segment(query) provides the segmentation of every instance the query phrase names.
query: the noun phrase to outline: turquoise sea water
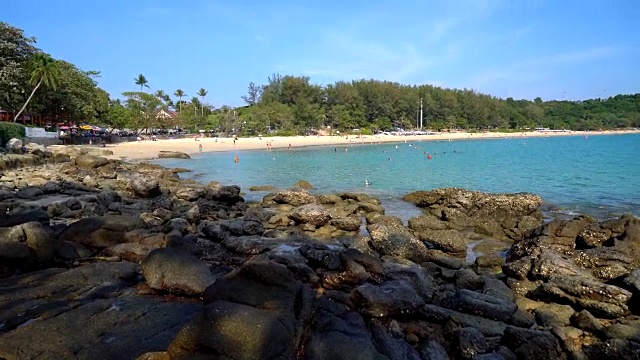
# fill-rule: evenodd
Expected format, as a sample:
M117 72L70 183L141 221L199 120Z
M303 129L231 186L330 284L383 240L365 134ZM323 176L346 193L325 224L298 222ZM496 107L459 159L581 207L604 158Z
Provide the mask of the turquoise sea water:
M602 219L624 213L640 214L640 134L624 135L610 135L527 138L517 135L510 139L404 142L400 136L398 143L373 144L354 144L338 146L311 147L288 150L266 150L238 152L239 164L233 162L234 152L210 153L195 156L190 160L163 159L155 162L165 166L192 169L192 173L180 174L184 178L193 178L203 182L215 180L225 184L236 184L242 187L247 200L259 200L267 193L247 191L250 185L271 185L281 188L288 188L301 179L309 181L318 193L353 191L368 193L380 197L388 213L407 219L420 211L399 199L407 193L418 190L428 190L443 187L456 187L489 192L532 192L541 196L545 202L546 213L564 215L588 214ZM365 179L371 182L371 186L364 186ZM428 160L425 151L433 158Z

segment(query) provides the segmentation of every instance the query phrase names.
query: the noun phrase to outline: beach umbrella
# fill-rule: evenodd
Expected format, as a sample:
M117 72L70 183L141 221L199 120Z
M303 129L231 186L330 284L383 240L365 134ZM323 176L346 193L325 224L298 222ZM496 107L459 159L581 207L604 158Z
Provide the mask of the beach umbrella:
M81 125L80 128L82 130L92 130L93 128L89 125Z
M67 130L70 128L67 126L60 126L59 129L62 130Z

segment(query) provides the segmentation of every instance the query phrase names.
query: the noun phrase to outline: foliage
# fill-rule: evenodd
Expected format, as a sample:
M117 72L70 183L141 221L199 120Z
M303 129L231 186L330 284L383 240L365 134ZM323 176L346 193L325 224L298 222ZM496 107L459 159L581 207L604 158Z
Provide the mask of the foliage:
M146 78L143 74L139 74L134 80L135 84L140 86L140 91L142 92L144 87L149 88L148 84L148 80Z
M21 139L25 137L26 135L25 127L21 124L17 124L4 122L0 122L0 145L4 145L6 142L12 138L16 138Z
M23 30L13 27L6 23L0 21L0 108L5 109L16 109L26 101L27 92L22 85L28 83L28 75L25 70L25 65L38 50L34 45L36 39L32 37L25 37Z
M58 62L52 58L47 54L41 53L37 53L32 56L27 65L27 70L30 77L29 80L29 84L35 86L22 107L14 117L14 122L19 118L29 103L40 86L43 85L55 91L60 77Z
M135 117L131 109L124 106L118 102L111 102L108 109L107 113L105 115L105 124L109 126L113 129L121 129L128 128L133 122Z
M139 130L151 128L158 125L165 127L174 126L170 118L168 122L162 123L164 119L160 120L157 115L162 105L161 99L151 94L144 92L126 92L122 95L126 97L125 104L131 114L129 118L130 122L128 127Z
M294 119L283 128L295 130L324 127L328 126L332 129L347 130L366 127L375 130L414 129L420 127L419 120L420 98L423 104L423 128L435 130L463 129L470 130L505 129L530 129L541 127L557 129L590 130L640 126L640 94L630 95L620 95L607 99L597 99L582 101L552 101L544 102L538 97L534 101L509 99L504 100L470 90L446 89L429 85L413 86L384 81L370 80L340 81L323 87L311 83L308 77L283 76L275 74L268 78L268 83L258 88L253 83L249 83L249 93L242 97L247 104L261 106L277 104L287 107Z

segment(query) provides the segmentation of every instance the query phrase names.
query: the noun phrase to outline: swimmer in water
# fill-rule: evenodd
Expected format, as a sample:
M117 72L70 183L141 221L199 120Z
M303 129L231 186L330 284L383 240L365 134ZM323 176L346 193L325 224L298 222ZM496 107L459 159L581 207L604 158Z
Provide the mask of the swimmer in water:
M373 184L367 180L365 180L365 186L368 186Z

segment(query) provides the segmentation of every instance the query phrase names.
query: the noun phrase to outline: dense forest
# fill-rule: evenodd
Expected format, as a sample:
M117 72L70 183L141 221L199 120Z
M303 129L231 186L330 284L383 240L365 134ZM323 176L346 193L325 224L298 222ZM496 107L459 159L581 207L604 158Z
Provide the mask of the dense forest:
M249 84L247 92L241 99L247 104L241 107L222 106L216 109L206 103L207 92L203 87L190 95L181 88L168 93L160 89L151 90L149 81L141 74L131 80L132 91L112 96L98 86L99 72L82 70L67 61L53 59L35 46L36 39L24 35L23 31L6 23L0 22L0 111L35 113L56 121L68 121L131 129L166 128L204 129L225 132L236 132L242 135L266 134L270 131L280 134L299 134L310 130L325 129L348 131L358 128L362 131L390 130L398 128L413 129L419 127L418 117L421 102L423 110L423 128L433 130L457 129L474 130L496 129L503 130L530 129L540 127L556 129L589 130L640 127L640 94L626 95L581 101L555 101L502 99L470 90L456 90L427 85L415 86L375 80L342 81L326 85L313 84L308 77L273 74L264 85Z
M363 128L384 130L396 128L413 129L418 125L420 104L422 99L424 127L435 130L450 129L521 129L541 127L557 129L590 130L635 127L640 127L640 94L630 95L620 95L606 99L597 99L582 101L542 101L539 97L532 101L527 100L501 99L469 90L446 89L429 85L413 86L377 80L359 80L348 82L339 82L325 86L311 84L309 77L281 76L276 74L269 78L267 84L260 86L249 84L248 94L243 97L248 106L241 112L249 119L273 118L270 114L279 113L282 120L275 123L278 128L315 128L326 125L341 129Z

